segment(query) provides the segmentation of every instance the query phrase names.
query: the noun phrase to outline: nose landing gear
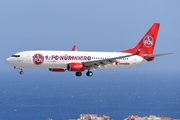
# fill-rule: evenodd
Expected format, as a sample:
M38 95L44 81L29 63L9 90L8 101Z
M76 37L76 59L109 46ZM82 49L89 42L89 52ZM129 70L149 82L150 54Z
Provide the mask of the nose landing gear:
M20 67L18 67L14 66L15 69L20 69L21 70L20 73L22 76L24 74L23 69Z
M25 73L21 70L20 73L22 75Z

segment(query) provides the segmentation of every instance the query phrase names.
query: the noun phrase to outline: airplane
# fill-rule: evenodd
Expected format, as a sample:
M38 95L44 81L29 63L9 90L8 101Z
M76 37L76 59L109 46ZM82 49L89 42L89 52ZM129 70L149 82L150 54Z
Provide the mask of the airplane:
M144 36L137 45L136 47L124 51L118 52L91 52L79 51L75 51L75 45L71 51L46 51L42 50L34 51L25 51L14 54L11 57L7 58L5 62L10 65L17 69L21 69L20 73L21 75L25 72L23 72L23 68L46 68L50 70L52 72L65 72L66 70L71 72L75 72L76 76L81 76L83 71L87 70L86 75L88 76L92 76L93 74L92 69L96 70L97 69L119 69L131 67L139 65L142 65L155 59L155 57L172 54L174 53L158 54L153 54L154 49L158 32L160 25L160 23L154 23L147 33Z

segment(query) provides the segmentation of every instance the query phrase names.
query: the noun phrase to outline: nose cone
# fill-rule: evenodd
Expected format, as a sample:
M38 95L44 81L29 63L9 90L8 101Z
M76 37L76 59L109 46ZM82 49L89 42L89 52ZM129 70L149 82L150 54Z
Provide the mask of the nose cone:
M6 63L11 65L12 61L10 57L5 60Z

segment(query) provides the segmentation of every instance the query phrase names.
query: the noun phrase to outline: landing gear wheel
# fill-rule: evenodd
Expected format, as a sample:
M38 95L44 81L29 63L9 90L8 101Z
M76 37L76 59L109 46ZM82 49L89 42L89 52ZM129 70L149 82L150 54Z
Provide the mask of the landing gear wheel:
M83 74L80 72L76 72L76 76L81 76Z
M93 72L89 71L85 74L88 76L92 76L93 74Z
M20 71L20 74L23 75L25 73L22 71Z

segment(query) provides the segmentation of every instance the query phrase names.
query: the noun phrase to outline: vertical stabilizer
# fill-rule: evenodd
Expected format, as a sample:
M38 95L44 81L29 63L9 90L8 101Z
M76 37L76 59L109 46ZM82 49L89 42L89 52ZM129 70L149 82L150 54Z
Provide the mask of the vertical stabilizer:
M121 52L125 52L135 54L135 53L141 56L145 55L149 55L153 54L154 49L155 45L158 32L160 24L161 23L154 23L153 25L141 40L135 48L124 51Z

